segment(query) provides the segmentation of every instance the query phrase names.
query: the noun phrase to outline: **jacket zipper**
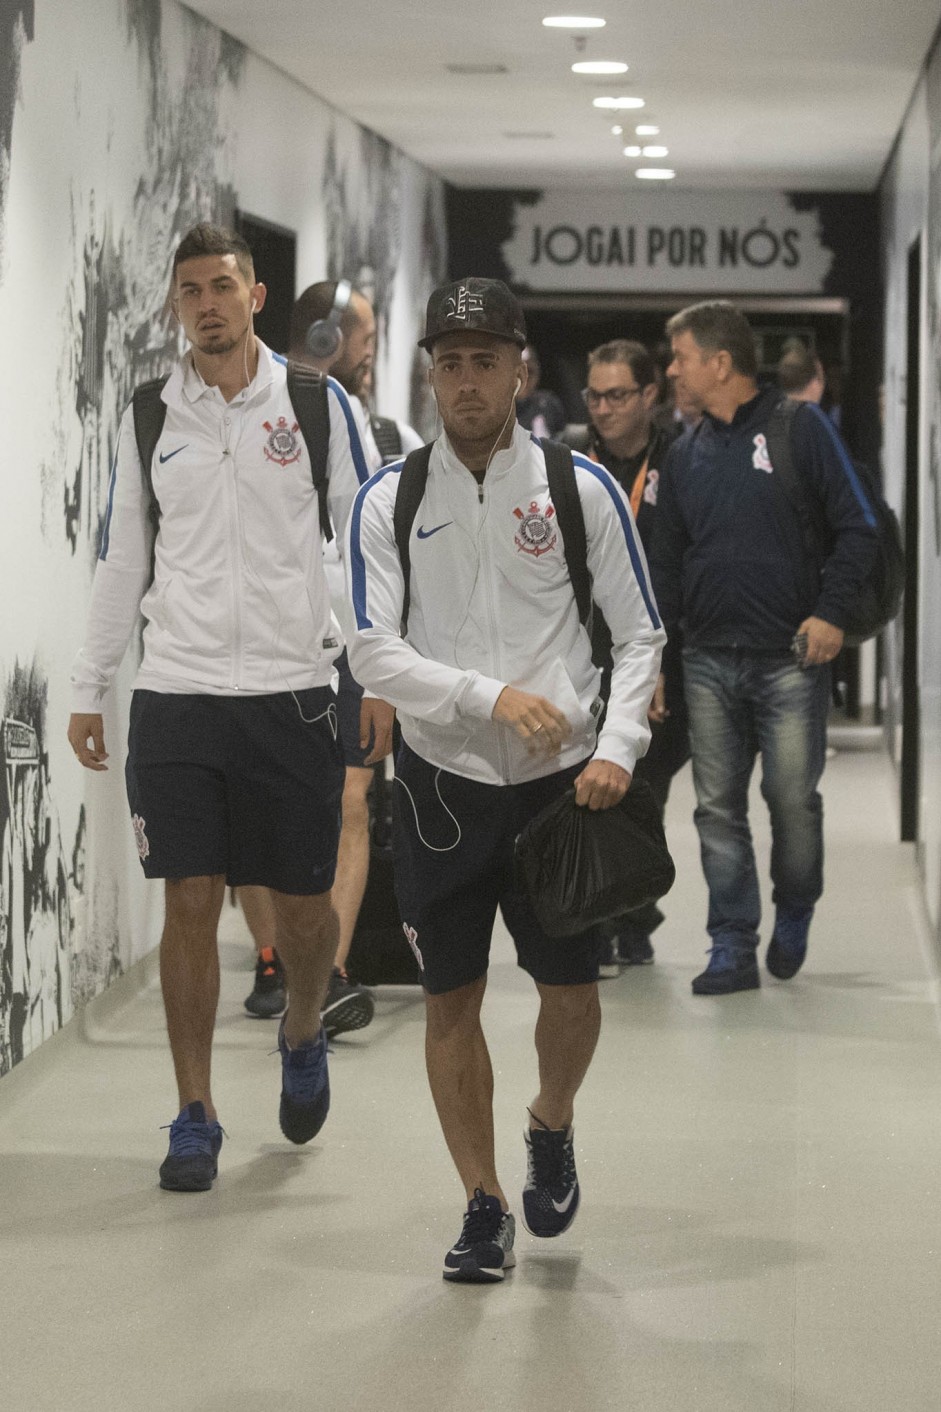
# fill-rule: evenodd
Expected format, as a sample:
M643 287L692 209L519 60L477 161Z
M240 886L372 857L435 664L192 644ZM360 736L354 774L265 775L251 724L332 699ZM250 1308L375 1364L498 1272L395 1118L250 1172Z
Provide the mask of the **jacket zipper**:
M230 535L232 559L233 642L232 675L231 688L237 692L240 688L240 676L242 645L242 626L239 573L241 528L236 479L235 459L230 448L230 417L223 415L223 456L231 473L226 479L232 507L230 523L234 533Z
M499 644L493 598L490 554L485 550L486 541L483 531L483 523L485 519L485 482L481 482L478 487L478 496L480 509L478 529L478 552L481 556L482 572L491 642L493 672L494 678L501 679ZM504 731L498 726L496 731L502 778L505 783L510 783L510 766L508 749Z

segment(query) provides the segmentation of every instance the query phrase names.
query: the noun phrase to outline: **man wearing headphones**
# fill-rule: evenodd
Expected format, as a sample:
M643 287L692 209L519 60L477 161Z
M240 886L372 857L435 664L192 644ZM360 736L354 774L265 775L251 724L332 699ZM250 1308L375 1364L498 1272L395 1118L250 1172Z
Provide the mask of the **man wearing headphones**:
M572 1223L580 1200L573 1145L574 1099L592 1058L599 1032L598 939L594 932L559 943L546 937L513 874L513 841L526 822L572 783L578 802L592 809L610 808L622 798L650 738L647 716L664 639L625 493L603 468L577 455L573 472L585 519L588 567L614 640L611 695L604 727L596 740L599 679L565 560L542 447L515 420L515 400L525 382L525 322L518 301L499 280L468 278L436 289L429 300L424 338L443 431L433 445L424 492L410 531L409 613L402 636L405 583L393 523L402 463L383 469L359 492L350 521L347 572L357 627L349 651L355 676L398 710L403 740L396 762L394 845L397 893L406 936L420 964L426 997L426 1063L437 1112L468 1201L462 1234L445 1257L443 1275L453 1281L494 1282L513 1265L514 1222L495 1165L491 1064L480 1020L492 930L498 905L541 1001L535 1036L540 1081L525 1134L528 1170L523 1196L524 1223L535 1236L556 1237Z
M254 336L252 319L266 299L246 242L229 230L201 223L182 239L173 260L172 306L191 346L161 391L166 415L148 467L141 464L131 407L121 423L84 646L75 663L69 740L81 764L96 772L107 768L101 706L142 611L146 623L131 709L126 780L135 837L145 876L165 880L166 918L160 947L161 981L180 1104L159 1181L173 1191L207 1190L215 1177L223 1135L210 1089L211 1048L219 987L217 925L226 885L262 884L273 891L280 954L289 980L290 1005L278 1033L282 1063L281 1128L290 1141L309 1142L325 1121L329 1105L326 1039L319 1015L336 947L337 927L330 894L336 863L343 770L336 743L333 662L339 649L323 568L318 493L288 387L286 365ZM329 393L328 499L332 523L341 533L359 484L362 459L345 391L332 386Z
M374 741L368 735L361 740L362 688L352 679L345 648L334 662L338 675L338 740L345 767L339 852L332 896L339 927L338 945L323 1007L323 1018L327 1036L363 1029L372 1021L375 1002L369 990L350 981L345 968L367 881L369 860L369 820L367 794L372 778ZM375 350L376 322L370 302L346 280L318 282L307 287L295 301L291 316L289 357L319 371L348 394L346 405L364 451L364 464L358 468L363 481L381 465L381 459L370 433L360 395L371 371ZM280 1013L286 1003L285 980L274 940L275 920L272 900L265 888L242 888L238 895L255 944L257 957L254 987L244 1002L249 1013L265 1019ZM324 546L324 564L333 610L345 637L351 628L337 540ZM393 711L382 702L372 702L372 716L381 715L386 725L380 735L390 739Z

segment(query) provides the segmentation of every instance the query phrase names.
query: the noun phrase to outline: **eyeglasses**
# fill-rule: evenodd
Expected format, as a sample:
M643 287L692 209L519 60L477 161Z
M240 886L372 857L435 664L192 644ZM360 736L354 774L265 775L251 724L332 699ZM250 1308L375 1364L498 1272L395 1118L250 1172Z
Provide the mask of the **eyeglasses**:
M631 388L613 388L607 391L597 391L591 388L585 388L582 393L583 398L589 408L596 408L604 401L608 402L611 407L617 407L623 405L631 397L639 394L644 390L638 386Z

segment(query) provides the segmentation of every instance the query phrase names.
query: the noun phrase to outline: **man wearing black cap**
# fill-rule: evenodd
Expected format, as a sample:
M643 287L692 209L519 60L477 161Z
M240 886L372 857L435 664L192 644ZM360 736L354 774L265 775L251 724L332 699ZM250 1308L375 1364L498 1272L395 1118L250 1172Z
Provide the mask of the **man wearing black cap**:
M647 716L664 638L627 497L605 469L577 455L572 469L585 520L588 569L615 643L611 696L603 728L596 738L599 679L568 571L542 448L515 420L515 401L524 381L525 322L518 301L501 281L467 278L435 290L429 302L423 347L432 354L429 375L444 429L431 450L424 487L409 533L408 622L401 624L407 589L393 524L403 462L382 470L359 493L351 520L349 581L356 622L349 655L356 679L398 709L403 741L396 763L395 883L405 932L421 967L427 1006L426 1062L437 1113L468 1199L462 1234L444 1260L446 1280L497 1282L513 1263L514 1222L495 1168L491 1064L479 1017L497 906L541 998L535 1037L540 1079L525 1137L528 1162L522 1214L531 1233L552 1238L568 1228L580 1203L572 1133L574 1099L595 1050L600 1023L597 987L599 941L593 932L560 943L546 938L513 874L513 841L525 823L572 783L579 803L595 810L620 801L650 737Z

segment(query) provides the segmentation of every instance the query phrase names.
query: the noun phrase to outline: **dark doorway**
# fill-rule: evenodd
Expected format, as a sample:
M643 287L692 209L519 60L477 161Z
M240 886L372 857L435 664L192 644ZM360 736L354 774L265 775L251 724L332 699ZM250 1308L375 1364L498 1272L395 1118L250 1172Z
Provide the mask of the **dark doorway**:
M922 239L920 235L910 247L908 261L905 423L905 485L903 526L906 557L906 583L903 607L902 684L902 737L900 771L900 798L901 840L916 841L918 831L918 806L920 790L920 705L918 671L919 605L918 601L919 491L920 358L921 346L921 281Z
M236 228L251 248L257 279L267 287L266 305L255 315L254 325L257 336L275 352L286 354L288 349L291 312L295 298L296 262L296 233L240 211L236 215Z

